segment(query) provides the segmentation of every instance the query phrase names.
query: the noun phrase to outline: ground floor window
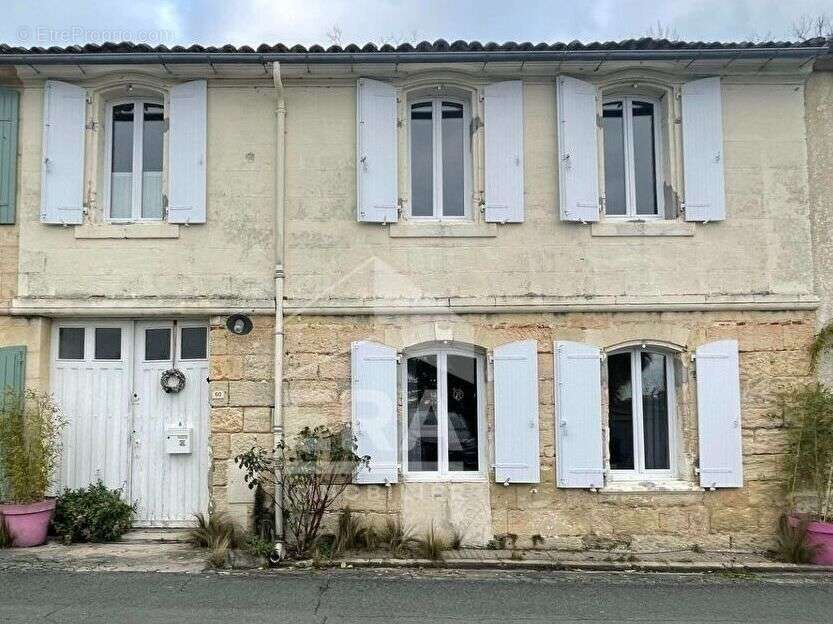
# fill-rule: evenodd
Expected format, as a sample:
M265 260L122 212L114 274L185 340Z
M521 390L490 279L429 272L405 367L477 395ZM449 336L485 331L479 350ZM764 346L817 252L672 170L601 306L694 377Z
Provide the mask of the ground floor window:
M673 466L673 421L674 417L673 392L674 385L672 355L643 348L636 348L611 353L607 359L608 385L608 446L611 475L614 479L636 479L646 477L671 477Z
M482 475L483 375L483 361L481 356L461 350L449 349L428 349L408 354L405 367L405 389L404 464L406 474L417 477L456 479Z

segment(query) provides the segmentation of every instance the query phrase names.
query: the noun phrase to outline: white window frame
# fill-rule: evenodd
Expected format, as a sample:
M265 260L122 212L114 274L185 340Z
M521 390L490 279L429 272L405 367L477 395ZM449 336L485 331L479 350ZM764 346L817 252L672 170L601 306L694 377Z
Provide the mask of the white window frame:
M674 373L674 352L646 344L645 346L619 348L607 353L605 360L605 376L608 393L610 381L607 366L607 357L628 352L631 357L631 383L633 426L634 470L615 470L610 467L610 447L611 433L609 425L610 413L610 400L606 400L606 411L604 415L605 430L607 434L605 454L607 478L611 482L632 481L666 481L675 479L677 474L677 428L676 387ZM669 457L669 469L645 469L643 408L641 399L642 393L641 354L647 352L665 355L667 393Z
M471 198L472 174L472 149L471 136L472 102L467 98L454 95L437 95L435 96L416 96L407 100L406 112L408 132L406 149L408 165L407 179L408 189L408 218L415 221L472 221ZM464 187L463 192L464 212L462 216L443 216L442 139L442 102L448 102L463 105L464 159ZM433 146L433 215L414 215L411 170L411 114L413 105L432 102Z
M665 220L664 173L664 133L662 121L663 117L663 104L662 99L654 96L631 93L627 94L611 94L603 97L600 115L603 115L603 108L606 104L619 101L623 102L623 120L625 175L626 215L611 215L607 213L607 199L604 170L605 164L604 149L601 150L601 166L603 174L600 178L604 208L603 215L605 219L632 220ZM634 162L633 124L632 105L633 101L645 102L654 105L654 147L655 169L655 190L657 201L657 214L637 214ZM604 145L604 129L603 124L599 131Z
M485 355L471 349L443 345L409 350L403 355L400 368L400 387L402 411L401 444L403 479L407 481L438 482L466 482L486 480L487 461L486 454L485 401ZM477 361L477 382L478 404L477 408L478 428L478 471L449 471L448 466L447 360L447 355L460 355L473 358ZM439 434L438 451L438 471L410 471L408 467L408 392L407 359L428 355L437 355L438 429Z
M143 125L144 103L162 106L164 119L166 114L166 107L163 97L137 97L114 100L106 102L105 156L103 181L104 185L105 220L114 223L148 222L157 223L165 220L165 210L163 205L162 218L148 218L142 217L143 148L144 124ZM112 145L113 137L112 125L114 108L126 104L133 104L134 108L132 183L132 202L131 217L115 218L111 216ZM137 110L141 111L141 123L137 123ZM163 152L163 170L161 174L164 181L165 157Z

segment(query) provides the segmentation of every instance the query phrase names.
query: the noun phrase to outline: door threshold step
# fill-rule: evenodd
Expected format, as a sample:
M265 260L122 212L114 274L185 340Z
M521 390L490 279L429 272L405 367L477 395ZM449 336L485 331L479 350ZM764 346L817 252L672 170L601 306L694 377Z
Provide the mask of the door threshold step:
M184 543L188 541L188 529L150 529L142 528L130 531L123 536L121 540L122 543Z

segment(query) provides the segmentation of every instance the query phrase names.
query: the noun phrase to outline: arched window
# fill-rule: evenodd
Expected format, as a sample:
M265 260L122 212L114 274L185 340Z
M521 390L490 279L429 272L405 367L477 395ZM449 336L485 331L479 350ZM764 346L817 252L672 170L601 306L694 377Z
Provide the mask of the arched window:
M615 479L635 479L673 477L675 440L674 377L673 355L667 351L645 347L636 347L615 351L607 356L608 406L608 451L611 476Z
M404 406L403 463L405 474L414 478L458 480L482 477L484 470L484 361L481 355L470 349L442 346L421 348L407 353L404 368Z
M105 193L108 218L112 221L161 220L163 216L162 193L164 106L161 98L130 98L107 103Z

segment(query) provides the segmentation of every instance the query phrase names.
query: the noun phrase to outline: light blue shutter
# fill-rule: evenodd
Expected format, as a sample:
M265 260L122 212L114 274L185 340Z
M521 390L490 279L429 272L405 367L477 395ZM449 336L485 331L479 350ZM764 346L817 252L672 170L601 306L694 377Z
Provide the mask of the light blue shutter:
M685 196L685 220L690 221L719 221L725 219L725 208L721 88L719 76L684 83L682 89L682 120Z
M738 344L733 339L705 344L699 347L695 354L699 443L699 469L701 486L705 488L738 487L743 486L742 459L742 444Z
M560 218L565 221L592 222L598 221L600 208L599 199L597 137L597 90L595 86L587 82L566 76L559 76L557 80L559 167Z
M397 102L396 89L389 83L362 78L357 82L357 200L358 218L359 222L394 223L398 218L398 186L397 175L398 161L397 138Z
M352 390L352 412L353 434L357 437L358 455L371 457L369 469L361 469L356 476L356 483L372 484L397 483L398 477L397 444L397 355L395 349L385 345L367 341L359 341L351 344Z
M41 198L41 222L52 224L81 224L83 219L84 156L86 103L85 90L78 86L58 81L49 80L45 82L43 120L43 152Z
M18 137L18 109L19 95L17 91L0 87L0 224L11 224L15 222L16 184L17 143Z
M601 390L601 356L599 348L591 345L562 341L557 341L554 352L556 378L557 486L563 488L599 488L604 486Z
M485 89L484 115L485 147L485 219L489 222L523 222L524 218L523 89L522 81L506 81L488 85Z
M495 348L493 358L495 427L495 483L538 483L540 479L539 456L539 411L537 357L537 342L532 340L509 343Z
M169 173L168 222L185 224L206 223L206 141L207 119L207 92L205 80L198 80L177 85L171 88L169 102Z

